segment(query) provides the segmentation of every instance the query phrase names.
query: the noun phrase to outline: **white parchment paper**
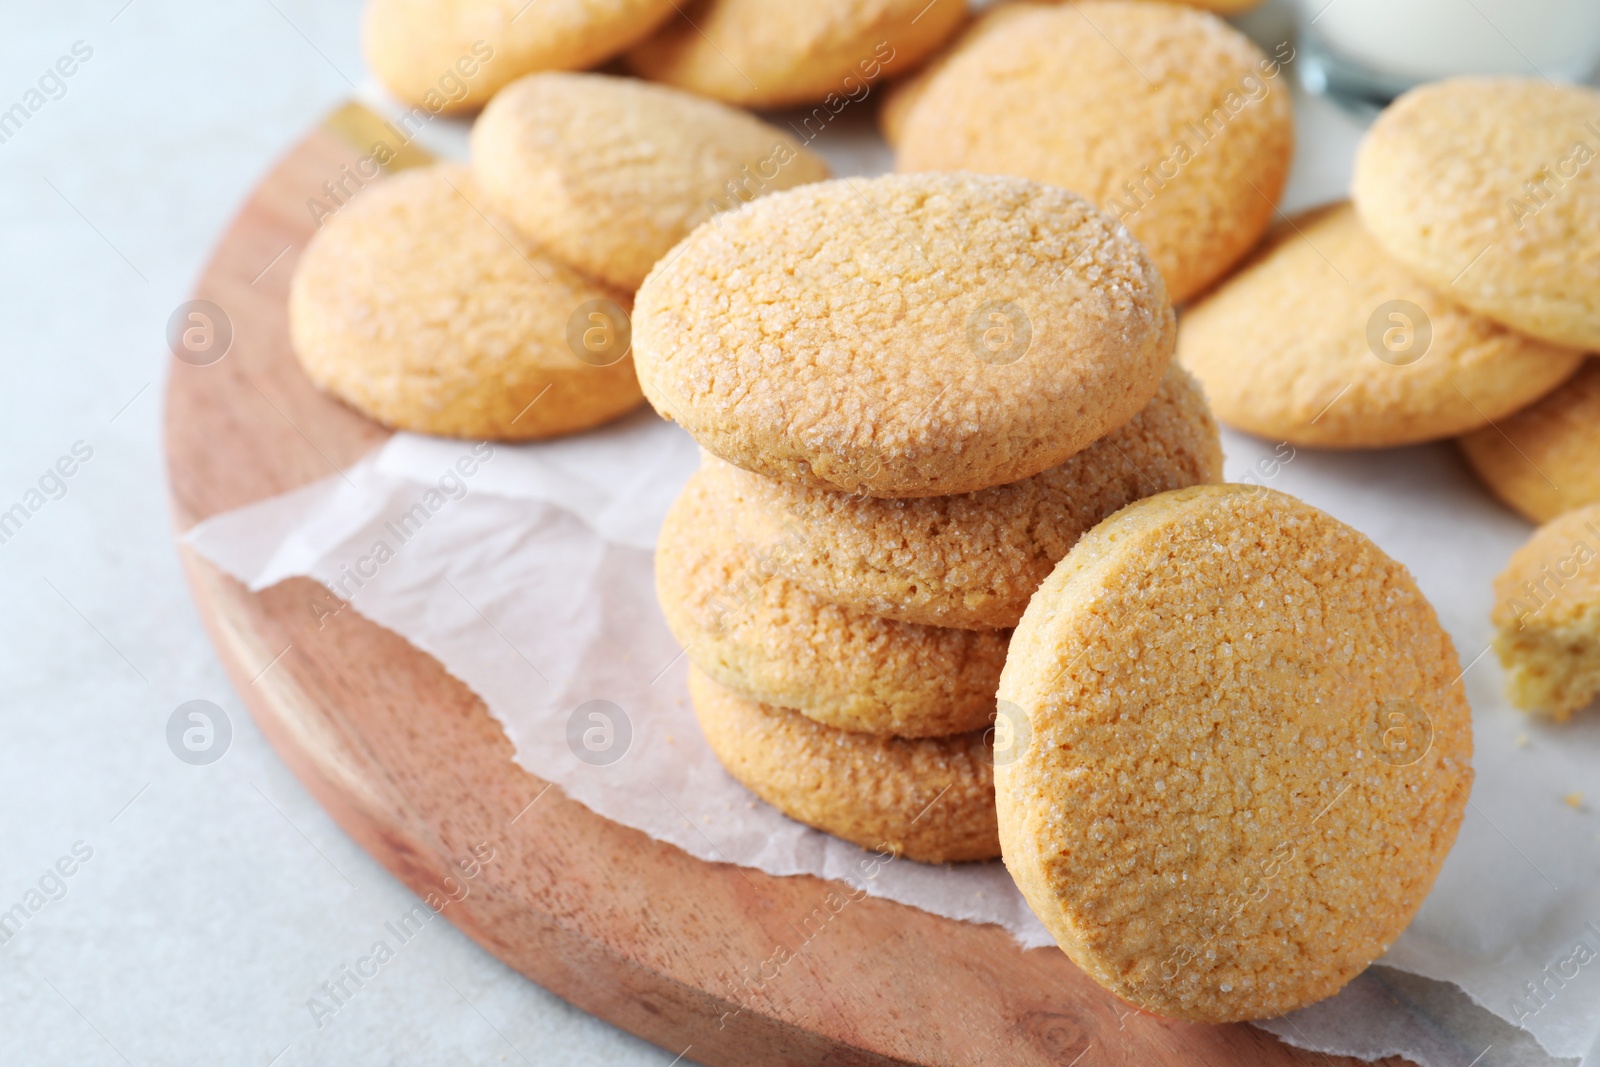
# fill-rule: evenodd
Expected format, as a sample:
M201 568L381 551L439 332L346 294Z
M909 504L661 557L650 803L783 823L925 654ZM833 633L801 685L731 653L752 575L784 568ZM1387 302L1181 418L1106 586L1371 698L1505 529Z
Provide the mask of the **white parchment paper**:
M683 658L656 608L650 551L663 513L697 463L695 447L680 431L644 411L600 431L550 444L490 447L402 434L349 470L291 493L211 518L186 538L203 555L257 590L294 575L311 575L343 598L307 602L308 613L354 610L403 635L477 692L511 737L517 762L601 814L711 860L847 880L869 892L959 919L1003 925L1024 947L1050 944L999 863L937 868L877 857L779 816L726 776L701 739L685 694ZM1399 1053L1426 1067L1483 1067L1600 1061L1600 714L1561 727L1539 726L1507 706L1490 640L1491 579L1531 530L1478 487L1448 444L1359 454L1315 453L1225 432L1226 475L1290 492L1364 531L1412 570L1457 643L1474 712L1477 778L1461 834L1429 899L1384 960L1331 1000L1260 1025L1297 1046L1372 1059ZM1284 208L1289 211L1342 195L1361 124L1322 100L1299 98L1297 160ZM864 111L842 118L817 145L841 175L877 173L889 160ZM436 151L458 155L465 141L460 125L438 119L422 140ZM1269 8L1253 32L1270 47L1281 31Z
M880 858L783 818L727 776L699 736L684 690L684 661L655 604L651 544L665 510L698 462L696 447L682 431L645 411L594 433L544 445L474 445L401 434L346 473L201 523L187 539L202 554L258 590L293 575L311 575L363 613L430 653L483 698L515 745L517 762L596 811L709 860L848 880L869 892L956 918L1004 925L1024 946L1048 945L1049 939L997 863L938 868ZM1477 782L1458 842L1421 913L1374 973L1329 1002L1263 1025L1296 1044L1373 1057L1401 1052L1427 1065L1462 1067L1491 1045L1481 1064L1551 1062L1539 1049L1574 1060L1593 1050L1600 1031L1600 818L1600 716L1561 727L1540 726L1506 706L1489 638L1490 581L1529 526L1493 502L1445 445L1363 454L1315 453L1227 433L1228 476L1289 491L1363 530L1411 569L1457 641L1475 717ZM305 609L319 619L338 609L338 600L316 598ZM1589 797L1574 809L1563 798L1588 790Z
M296 575L313 576L359 611L429 653L482 697L515 745L517 762L594 810L710 860L738 863L782 875L806 873L848 880L878 895L964 919L1002 924L1028 946L1052 943L997 862L938 868L883 858L793 822L757 800L723 771L701 737L685 692L686 662L658 610L653 583L653 541L666 510L698 463L698 450L687 434L645 410L600 431L545 445L474 445L401 434L346 473L201 523L187 537L196 550L256 590ZM321 621L339 604L319 597L305 607Z

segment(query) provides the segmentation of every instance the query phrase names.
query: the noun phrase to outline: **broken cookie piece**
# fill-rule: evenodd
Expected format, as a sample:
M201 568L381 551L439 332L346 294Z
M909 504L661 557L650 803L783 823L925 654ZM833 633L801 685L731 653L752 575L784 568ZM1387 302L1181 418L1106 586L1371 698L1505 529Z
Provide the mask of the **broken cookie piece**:
M1508 677L1508 696L1522 710L1564 721L1600 696L1600 504L1567 513L1542 526L1514 556L1495 582L1496 604L1492 618L1499 631L1494 646Z

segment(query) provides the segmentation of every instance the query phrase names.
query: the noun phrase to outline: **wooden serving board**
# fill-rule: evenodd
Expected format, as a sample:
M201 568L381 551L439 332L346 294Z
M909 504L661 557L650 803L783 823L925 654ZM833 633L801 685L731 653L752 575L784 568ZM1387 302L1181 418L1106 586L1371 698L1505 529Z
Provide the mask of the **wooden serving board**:
M292 579L257 595L182 547L188 581L213 641L249 710L280 755L341 826L419 896L458 897L443 914L506 964L583 1009L691 1061L717 1065L786 1064L1228 1065L1354 1064L1292 1049L1254 1027L1191 1025L1134 1012L1091 982L1056 949L1022 951L1002 928L956 921L870 897L841 909L807 942L799 926L844 885L705 862L595 814L516 766L511 745L479 699L426 654L352 610L319 620L332 595L309 579ZM167 396L165 434L175 529L330 475L382 444L388 431L317 392L296 366L288 340L286 300L291 273L315 227L308 199L329 200L323 182L349 182L372 143L352 136L348 109L297 145L256 189L228 229L200 281L196 296L222 307L233 329L231 349L209 366L174 359ZM742 991L733 983L756 973L781 945L793 954L775 978ZM472 869L471 858L486 843L493 861Z

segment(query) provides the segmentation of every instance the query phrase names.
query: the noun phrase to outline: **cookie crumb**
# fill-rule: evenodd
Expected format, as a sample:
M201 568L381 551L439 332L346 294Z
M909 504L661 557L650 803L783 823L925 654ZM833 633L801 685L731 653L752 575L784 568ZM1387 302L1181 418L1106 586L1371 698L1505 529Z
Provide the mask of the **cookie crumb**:
M1516 737L1514 741L1515 746L1520 749L1524 749L1530 746L1531 740L1528 734L1524 733L1520 733Z
M1583 792L1575 791L1564 796L1562 799L1566 805L1575 810L1581 810L1584 797Z

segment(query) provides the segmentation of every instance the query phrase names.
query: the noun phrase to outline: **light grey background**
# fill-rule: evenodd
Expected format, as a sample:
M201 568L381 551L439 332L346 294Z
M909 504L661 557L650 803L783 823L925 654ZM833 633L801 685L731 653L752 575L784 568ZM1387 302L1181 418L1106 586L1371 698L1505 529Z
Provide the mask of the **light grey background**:
M274 756L242 709L192 610L171 542L159 431L165 372L164 328L230 217L268 165L366 77L358 48L358 0L7 0L0 32L0 112L12 106L79 40L94 53L0 150L0 512L17 502L79 440L94 454L0 551L0 912L21 900L77 841L93 856L63 882L66 889L0 949L0 1064L200 1064L247 1067L317 1064L670 1064L667 1054L585 1015L513 973L437 919L319 1030L305 1001L352 963L416 900L340 832ZM181 763L166 746L166 719L179 704L198 697L222 705L234 730L230 750L210 767Z

